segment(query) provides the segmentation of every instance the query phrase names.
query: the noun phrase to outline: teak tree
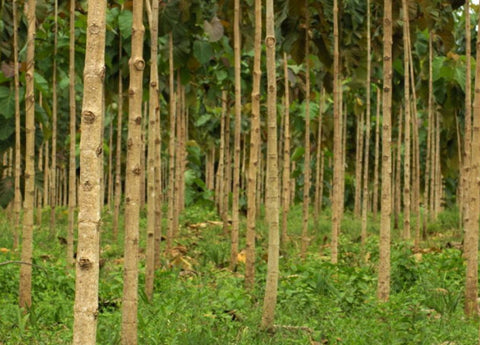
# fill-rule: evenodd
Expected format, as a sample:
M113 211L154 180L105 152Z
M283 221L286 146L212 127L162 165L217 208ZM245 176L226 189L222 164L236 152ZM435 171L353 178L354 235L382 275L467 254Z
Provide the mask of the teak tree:
M92 345L96 343L96 330L98 310L99 255L99 241L101 221L101 211L103 203L103 196L101 192L101 181L103 173L103 156L101 155L103 146L102 132L103 116L103 99L105 68L106 1L88 0L87 32L84 75L84 93L81 117L80 162L80 170L78 230L78 237L74 313L73 344L80 345Z
M384 31L383 38L383 94L382 143L382 165L381 206L379 268L377 294L378 298L382 301L387 301L390 293L390 240L391 222L392 200L392 177L391 132L392 77L393 79L392 62L392 0L384 0L384 12L383 27Z
M30 0L24 4L28 24L27 41L26 68L25 78L26 82L25 105L25 135L26 139L25 150L25 182L24 211L21 254L21 261L27 263L20 266L19 299L19 303L20 307L26 309L30 307L31 303L32 273L33 230L34 210L35 184L35 109L34 82L34 67L35 45L36 23L36 0Z
M267 143L266 182L266 216L269 230L268 243L268 255L267 272L265 292L261 325L265 329L272 329L277 299L277 292L279 272L279 222L278 173L277 130L276 103L276 93L277 91L275 66L276 68L275 52L276 42L274 26L274 7L273 0L266 0L266 36L265 40L266 50L267 92L267 125L268 139Z
M123 345L130 345L137 344L137 319L138 297L138 257L139 235L139 216L141 199L141 178L144 167L141 162L142 148L141 136L142 130L142 109L143 75L145 64L143 57L143 40L144 36L143 15L143 0L133 0L133 14L131 44L131 56L129 62L130 85L128 94L129 98L128 134L127 145L126 176L125 201L125 224L124 259L124 282L122 304L122 332L121 336Z

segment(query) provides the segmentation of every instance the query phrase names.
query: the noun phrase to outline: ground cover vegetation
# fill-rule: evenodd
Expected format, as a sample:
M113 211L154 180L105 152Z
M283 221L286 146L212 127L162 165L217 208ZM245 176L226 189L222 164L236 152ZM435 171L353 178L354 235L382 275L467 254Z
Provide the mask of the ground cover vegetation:
M280 328L273 334L259 331L257 325L261 317L260 303L264 288L266 229L264 222L258 222L258 272L255 290L248 292L243 287L244 264L240 264L235 272L229 271L229 246L215 211L192 205L182 217L180 235L175 244L178 252L173 260L162 258L165 266L156 272L154 296L150 303L143 292L144 279L140 279L139 326L139 343L144 344L369 344L474 344L477 336L477 322L465 318L463 311L464 264L459 243L461 232L458 228L458 211L444 211L428 229L429 239L419 251L414 251L412 245L401 241L399 234L393 236L399 240L392 248L392 295L388 303L379 303L376 298L376 263L378 259L378 222L371 222L366 249L369 254L366 258L360 246L360 223L349 214L344 219L338 265L330 264L328 240L324 238L330 235L329 209L320 216L320 225L304 261L298 259L301 233L301 207L292 208L289 224L292 240L281 253L277 323L291 327ZM2 308L0 314L0 341L5 344L69 344L72 336L74 281L73 272L65 269L65 242L48 236L48 215L45 211L35 242L34 265L33 306L26 315L18 306L17 265L0 266L0 288L2 292ZM102 233L98 328L98 344L119 344L120 338L123 245L112 241L110 229L106 226ZM8 219L1 215L1 262L19 260L19 251L11 250L12 234ZM67 233L66 209L58 209L59 237ZM107 212L103 220L107 223L112 219ZM141 277L146 263L140 260ZM139 247L144 248L144 236ZM142 228L147 227L143 217ZM244 240L239 246L244 249Z

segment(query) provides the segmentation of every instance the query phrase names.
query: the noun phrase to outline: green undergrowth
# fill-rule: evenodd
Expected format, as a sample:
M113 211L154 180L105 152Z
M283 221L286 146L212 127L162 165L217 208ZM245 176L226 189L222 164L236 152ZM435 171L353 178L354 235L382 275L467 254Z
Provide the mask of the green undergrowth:
M478 321L465 319L463 312L463 292L465 268L462 253L454 244L461 241L461 233L458 229L458 214L455 210L442 213L438 219L428 224L421 250L414 252L412 243L400 241L400 230L393 230L391 292L389 301L381 304L376 298L376 264L378 260L378 221L369 218L369 235L364 249L360 244L360 222L350 214L345 214L339 248L339 264L330 264L330 212L324 211L316 225L312 218L309 230L309 251L304 261L299 256L302 213L301 207L294 207L289 214L289 243L282 245L275 332L264 332L259 327L261 317L266 269L267 225L260 219L257 224L257 264L255 289L248 292L243 287L243 262L233 272L228 269L230 254L229 236L225 234L214 210L190 206L181 217L181 232L174 245L183 249L180 260L172 260L162 257L162 268L156 271L154 298L149 302L143 292L144 280L144 260L141 260L138 323L139 344L197 345L208 344L413 344L438 345L442 344L469 345L477 343ZM66 267L66 249L60 238L66 237L66 210L57 209L57 232L51 233L48 227L49 211L44 211L42 225L35 228L33 281L33 305L26 314L17 307L19 268L17 264L0 265L0 344L71 344L72 334L74 289L74 271ZM101 255L103 259L100 276L97 344L120 344L121 318L121 298L123 286L122 233L114 244L111 235L111 214L106 211L103 220ZM3 212L0 216L0 262L20 260L20 251L12 248L12 226ZM146 220L141 220L142 237L140 245L144 249ZM242 221L240 249L244 248L245 225Z

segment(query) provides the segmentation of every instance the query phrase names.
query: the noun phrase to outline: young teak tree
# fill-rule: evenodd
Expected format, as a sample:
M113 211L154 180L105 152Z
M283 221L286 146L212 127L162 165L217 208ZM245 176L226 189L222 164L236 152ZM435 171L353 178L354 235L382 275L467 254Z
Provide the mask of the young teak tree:
M27 38L26 73L25 77L26 81L26 90L25 99L26 115L25 128L26 136L25 159L25 188L24 213L22 239L21 260L27 264L21 265L20 270L19 297L19 304L21 308L28 308L31 304L31 293L32 271L32 258L33 236L34 205L35 187L35 108L34 85L34 56L36 25L36 16L35 12L36 6L36 0L29 0L25 4L25 10L27 18L28 27Z
M277 125L276 108L276 68L275 52L276 42L274 26L274 9L273 0L266 0L266 37L265 41L266 47L267 87L267 110L268 114L267 121L268 130L267 153L266 190L266 216L269 230L267 274L261 326L265 329L272 329L277 298L277 293L279 270L279 206L278 189L279 187L278 180Z
M237 264L239 229L239 196L240 174L240 157L241 115L241 72L240 49L240 28L239 24L240 20L240 0L234 0L234 60L235 82L235 102L234 109L235 117L234 140L233 190L232 197L232 219L231 242L231 249L230 268L234 270Z
M378 298L382 301L388 301L390 290L390 238L391 222L392 200L391 186L392 176L391 136L392 73L392 0L384 0L384 13L383 26L384 30L383 43L383 112L382 135L382 176L381 199L380 245L379 256L379 269L377 293Z
M245 286L250 289L254 286L255 267L255 251L256 207L256 192L258 168L258 160L260 149L260 100L261 96L260 92L261 70L261 45L262 21L261 0L255 0L255 27L254 50L253 88L252 91L252 108L250 142L250 150L248 174L247 195L247 223L246 246Z
M124 281L122 305L122 345L137 344L138 275L139 217L141 198L141 179L143 167L141 163L142 147L141 135L142 131L142 110L143 72L145 65L143 57L143 39L144 35L143 16L143 0L133 0L133 9L132 34L131 40L132 48L129 63L130 82L129 89L129 107L126 173L125 204L124 276Z
M99 250L99 242L101 215L103 196L101 192L101 181L103 173L103 159L102 154L103 142L102 138L103 108L103 97L105 69L104 61L105 53L106 18L106 1L88 0L87 32L84 77L84 93L81 120L82 135L80 141L80 180L79 193L78 240L76 268L76 276L74 314L73 345L92 345L96 343L96 330L98 311Z

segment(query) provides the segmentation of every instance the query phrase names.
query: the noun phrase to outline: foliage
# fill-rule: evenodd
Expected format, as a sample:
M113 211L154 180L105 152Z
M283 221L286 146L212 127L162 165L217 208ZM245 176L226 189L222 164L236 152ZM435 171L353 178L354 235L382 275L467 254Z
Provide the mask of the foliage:
M261 219L258 223L256 288L249 293L243 288L243 265L235 272L228 271L229 245L213 209L198 205L187 208L181 218L182 234L177 243L185 248L186 253L182 258L189 266L178 265L166 257L162 257L162 268L156 271L154 299L148 302L143 291L143 260L141 264L138 323L140 344L303 344L314 341L331 344L442 344L450 341L467 345L476 342L477 322L463 319L463 286L464 267L461 252L457 249L441 249L450 238L442 237L436 240L434 250L428 247L416 254L409 243L401 243L392 247L392 293L389 303L379 303L376 299L376 262L378 258L377 224L373 223L369 229L371 234L363 251L358 243L359 222L347 215L342 227L340 262L333 266L329 259L329 249L322 237L330 235L329 210L323 212L317 229L310 227L311 232L316 231L306 261L298 261L299 241L302 207L294 206L289 215L290 243L284 248L281 263L277 313L277 324L290 327L280 327L272 334L261 332L258 327L264 286L266 229ZM33 305L26 315L17 308L18 288L18 266L14 264L0 266L0 284L2 308L0 312L0 342L7 344L69 344L72 336L74 285L74 271L65 268L65 249L60 242L51 240L47 226L41 225L36 232L34 259ZM120 337L122 278L122 246L110 240L111 215L105 212L101 256L104 261L101 269L97 342L101 344L118 344ZM11 228L5 214L0 213L0 262L19 259L19 251L11 249ZM66 233L66 211L58 208L59 237ZM455 225L456 213L449 211L440 215L442 224ZM309 331L301 330L300 326L308 327ZM48 213L43 221L48 225Z

